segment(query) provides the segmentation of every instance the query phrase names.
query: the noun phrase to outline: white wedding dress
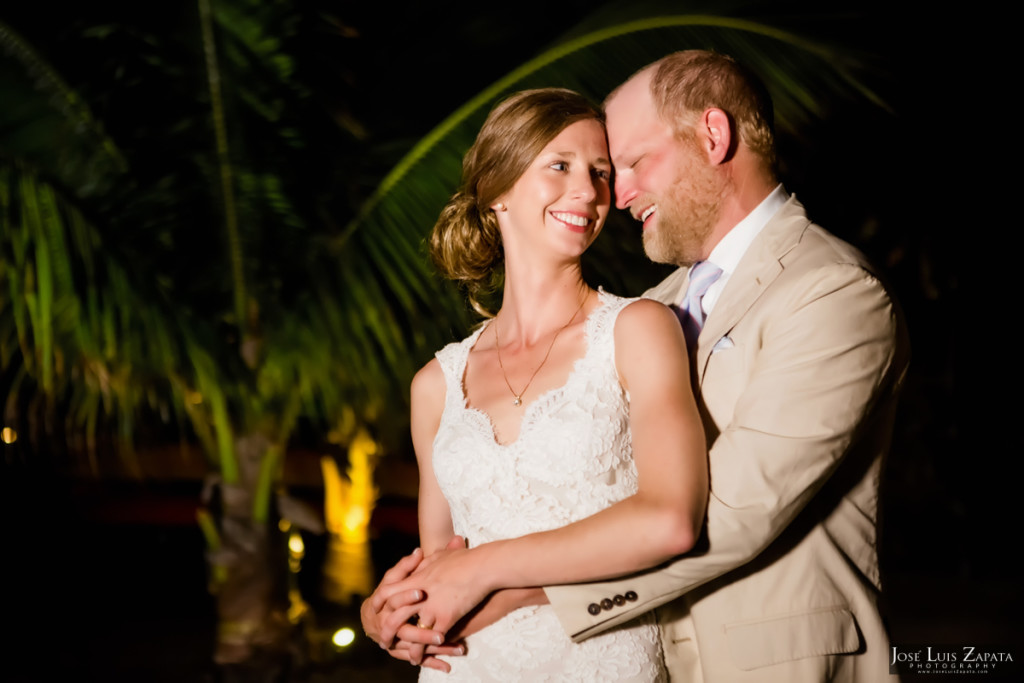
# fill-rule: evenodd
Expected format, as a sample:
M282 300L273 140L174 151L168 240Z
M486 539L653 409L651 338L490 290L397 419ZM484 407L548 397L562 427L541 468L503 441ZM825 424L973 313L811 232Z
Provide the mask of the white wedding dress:
M560 527L592 515L637 491L637 475L632 455L628 397L618 380L614 359L614 325L620 311L632 301L601 292L601 303L585 321L586 354L576 362L566 384L548 392L526 406L518 439L510 444L498 444L489 415L468 406L462 383L469 353L487 324L461 342L450 344L436 354L446 378L446 399L432 454L435 476L450 506L455 532L466 538L471 546ZM666 680L659 633L652 614L577 644L570 641L549 604L518 609L496 623L467 638L465 657L444 657L453 670L448 674L421 668L420 681L570 682L646 682ZM615 552L614 539L609 539L609 552Z

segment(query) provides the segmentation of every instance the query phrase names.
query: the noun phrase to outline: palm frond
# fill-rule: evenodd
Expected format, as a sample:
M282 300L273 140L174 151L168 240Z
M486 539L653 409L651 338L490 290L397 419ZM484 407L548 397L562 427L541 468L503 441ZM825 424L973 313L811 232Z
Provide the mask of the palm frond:
M23 390L32 391L33 386L51 406L61 403L72 428L84 431L88 444L95 444L95 433L101 413L114 419L122 436L130 433L139 410L154 404L154 396L169 393L168 378L182 371L186 348L195 341L182 331L180 320L173 307L145 286L104 242L97 228L83 214L75 202L29 168L0 162L0 289L8 294L0 296L0 356L4 372L16 371L24 380L7 387L9 403Z
M0 134L4 141L0 155L24 160L34 164L79 196L90 196L109 190L115 178L127 170L127 163L121 152L104 130L80 95L66 83L52 66L10 26L0 20L0 100L6 104L0 110Z

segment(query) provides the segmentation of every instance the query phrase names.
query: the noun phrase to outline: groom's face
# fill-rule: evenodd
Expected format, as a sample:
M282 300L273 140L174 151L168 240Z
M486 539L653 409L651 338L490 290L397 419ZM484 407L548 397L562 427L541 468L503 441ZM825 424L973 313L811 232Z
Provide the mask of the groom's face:
M694 133L688 130L679 135L659 114L650 92L650 72L643 72L624 84L606 106L607 126L611 156L615 169L615 186L616 204L642 223L644 248L649 258L657 262L686 265L707 257L706 244L719 216L720 179L702 151Z

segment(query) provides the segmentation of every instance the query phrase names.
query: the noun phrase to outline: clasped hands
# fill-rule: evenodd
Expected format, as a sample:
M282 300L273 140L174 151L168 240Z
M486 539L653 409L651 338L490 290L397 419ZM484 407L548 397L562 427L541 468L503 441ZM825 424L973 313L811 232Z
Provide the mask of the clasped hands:
M495 622L516 608L547 603L546 596L541 588L496 589L500 586L491 585L492 573L480 566L479 553L466 549L464 538L456 536L442 549L425 558L419 547L385 573L380 584L360 608L364 632L394 658L446 672L450 672L450 665L435 655L462 655L466 651L461 639Z
M464 655L464 646L454 641L466 635L465 629L453 629L457 622L486 598L491 588L482 583L481 571L474 576L472 553L466 549L464 538L456 536L442 549L425 558L419 547L385 573L380 584L371 596L364 601L361 610L361 619L366 634L398 659L448 672L449 665L434 655ZM454 636L446 642L446 636L450 633Z

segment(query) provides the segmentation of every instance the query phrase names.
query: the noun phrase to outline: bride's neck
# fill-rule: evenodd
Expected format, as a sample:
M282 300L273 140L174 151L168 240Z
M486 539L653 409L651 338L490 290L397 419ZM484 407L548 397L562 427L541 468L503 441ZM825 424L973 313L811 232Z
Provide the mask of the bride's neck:
M514 340L529 345L550 334L552 330L563 327L573 314L581 308L591 291L584 281L578 264L555 271L544 272L517 270L507 271L501 307L498 314L503 339Z

